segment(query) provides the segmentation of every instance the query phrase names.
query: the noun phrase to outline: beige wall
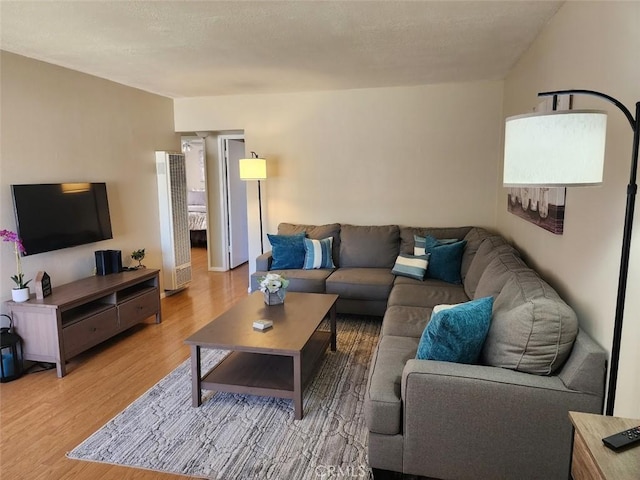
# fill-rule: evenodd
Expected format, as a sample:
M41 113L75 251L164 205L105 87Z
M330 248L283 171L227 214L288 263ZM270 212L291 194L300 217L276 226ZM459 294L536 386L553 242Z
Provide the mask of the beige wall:
M529 262L537 266L578 312L581 325L605 348L611 348L626 196L631 158L632 130L622 113L614 105L593 97L580 96L574 98L575 108L590 108L605 109L609 112L604 184L599 187L567 189L564 236L555 236L506 212L506 190L500 187L497 210L499 229L525 252ZM601 91L618 99L635 114L635 103L640 100L640 2L567 2L505 80L504 116L530 111L538 102L536 95L539 91L577 88ZM640 294L640 220L637 213L633 240L615 414L640 418Z
M33 278L40 269L50 273L53 286L91 275L94 267L94 249L120 249L123 253L123 264L131 263L130 252L138 248L146 248L147 256L144 262L149 267L161 267L161 262L154 150L179 150L179 136L174 133L172 100L80 73L1 51L0 62L1 141L0 156L0 229L16 230L9 185L19 183L54 183L68 181L87 181L106 182L109 200L114 239L108 241L25 257L22 265L27 278ZM0 300L9 299L13 284L9 277L15 273L15 260L9 244L0 245Z
M205 131L245 131L246 152L255 151L268 161L268 178L263 184L265 233L275 232L279 222L379 224L394 223L409 225L494 225L497 168L500 146L502 81L476 83L287 94L175 99L175 129L180 132ZM248 188L250 260L260 251L255 188Z

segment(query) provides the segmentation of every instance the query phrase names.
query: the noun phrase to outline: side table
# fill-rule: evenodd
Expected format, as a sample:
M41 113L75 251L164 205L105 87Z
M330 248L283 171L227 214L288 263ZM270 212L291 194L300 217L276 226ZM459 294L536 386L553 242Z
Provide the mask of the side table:
M630 419L577 412L569 412L569 416L574 428L574 438L571 469L572 480L638 480L640 476L640 446L633 447L625 451L615 452L604 446L602 442L603 438L627 429L640 425L640 419Z

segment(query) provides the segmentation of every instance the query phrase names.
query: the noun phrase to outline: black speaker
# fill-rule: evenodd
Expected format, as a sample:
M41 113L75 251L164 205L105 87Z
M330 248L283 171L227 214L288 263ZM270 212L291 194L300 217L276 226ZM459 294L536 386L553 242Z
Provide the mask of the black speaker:
M111 257L108 250L104 250L95 251L96 274L101 276L109 274L112 272L112 266Z
M122 266L122 256L120 250L108 250L110 264L111 266L111 273L118 273L123 271Z

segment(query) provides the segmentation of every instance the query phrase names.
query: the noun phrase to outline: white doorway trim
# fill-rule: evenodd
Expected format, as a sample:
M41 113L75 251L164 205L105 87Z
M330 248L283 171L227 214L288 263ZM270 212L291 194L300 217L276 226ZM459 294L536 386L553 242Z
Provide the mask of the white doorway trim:
M218 136L218 158L221 160L218 162L219 170L218 175L219 179L220 205L220 214L222 231L220 237L222 244L222 261L221 270L226 271L230 270L230 245L231 239L230 222L234 220L230 218L229 208L229 193L227 157L225 151L225 143L229 140L245 140L244 134L224 134Z

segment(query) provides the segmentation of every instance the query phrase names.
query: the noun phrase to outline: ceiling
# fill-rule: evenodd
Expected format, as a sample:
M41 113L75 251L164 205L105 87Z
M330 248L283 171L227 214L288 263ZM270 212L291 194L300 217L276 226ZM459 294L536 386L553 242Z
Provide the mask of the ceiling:
M16 1L0 0L0 49L62 66L172 98L400 86L503 79L562 4L562 1L357 1L63 1Z

